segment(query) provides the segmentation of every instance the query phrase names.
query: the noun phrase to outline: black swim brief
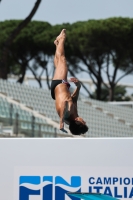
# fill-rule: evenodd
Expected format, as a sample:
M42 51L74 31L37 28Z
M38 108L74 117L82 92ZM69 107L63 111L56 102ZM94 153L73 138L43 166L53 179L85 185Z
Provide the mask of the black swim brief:
M63 83L67 85L67 86L69 90L70 84L65 80L52 80L51 87L51 95L53 99L55 99L55 95L54 91L56 86L59 84Z

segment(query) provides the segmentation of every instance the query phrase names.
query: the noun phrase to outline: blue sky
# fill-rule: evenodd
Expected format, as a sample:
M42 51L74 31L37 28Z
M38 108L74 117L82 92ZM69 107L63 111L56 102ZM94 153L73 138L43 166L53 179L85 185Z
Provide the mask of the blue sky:
M131 0L53 0L42 0L41 4L36 14L33 19L36 20L48 21L52 24L59 24L65 22L74 23L72 22L78 21L82 21L90 19L102 19L110 17L118 16L127 17L133 17L133 13L132 11L133 5L133 1ZM29 12L33 6L36 0L3 0L0 4L0 21L2 21L8 19L23 19Z

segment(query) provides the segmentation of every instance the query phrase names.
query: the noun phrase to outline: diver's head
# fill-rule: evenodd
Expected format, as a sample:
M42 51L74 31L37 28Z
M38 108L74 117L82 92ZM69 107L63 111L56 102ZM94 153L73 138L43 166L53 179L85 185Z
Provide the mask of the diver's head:
M70 121L69 128L70 132L74 135L76 135L85 134L88 130L88 128L85 121L80 117L79 117L75 118L75 119Z

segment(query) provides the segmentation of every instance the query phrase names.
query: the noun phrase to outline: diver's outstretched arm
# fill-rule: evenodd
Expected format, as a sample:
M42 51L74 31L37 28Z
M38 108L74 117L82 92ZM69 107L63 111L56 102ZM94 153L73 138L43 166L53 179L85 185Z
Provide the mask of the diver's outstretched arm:
M68 103L66 100L64 103L63 101L62 109L60 115L60 130L67 133L67 132L64 128L64 119L66 111L68 107Z

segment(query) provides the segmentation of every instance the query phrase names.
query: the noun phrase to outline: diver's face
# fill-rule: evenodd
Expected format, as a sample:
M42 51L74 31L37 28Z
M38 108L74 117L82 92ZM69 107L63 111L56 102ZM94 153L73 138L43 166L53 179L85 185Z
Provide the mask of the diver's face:
M81 124L85 125L87 123L80 117L78 117L75 119L76 123L77 124Z

